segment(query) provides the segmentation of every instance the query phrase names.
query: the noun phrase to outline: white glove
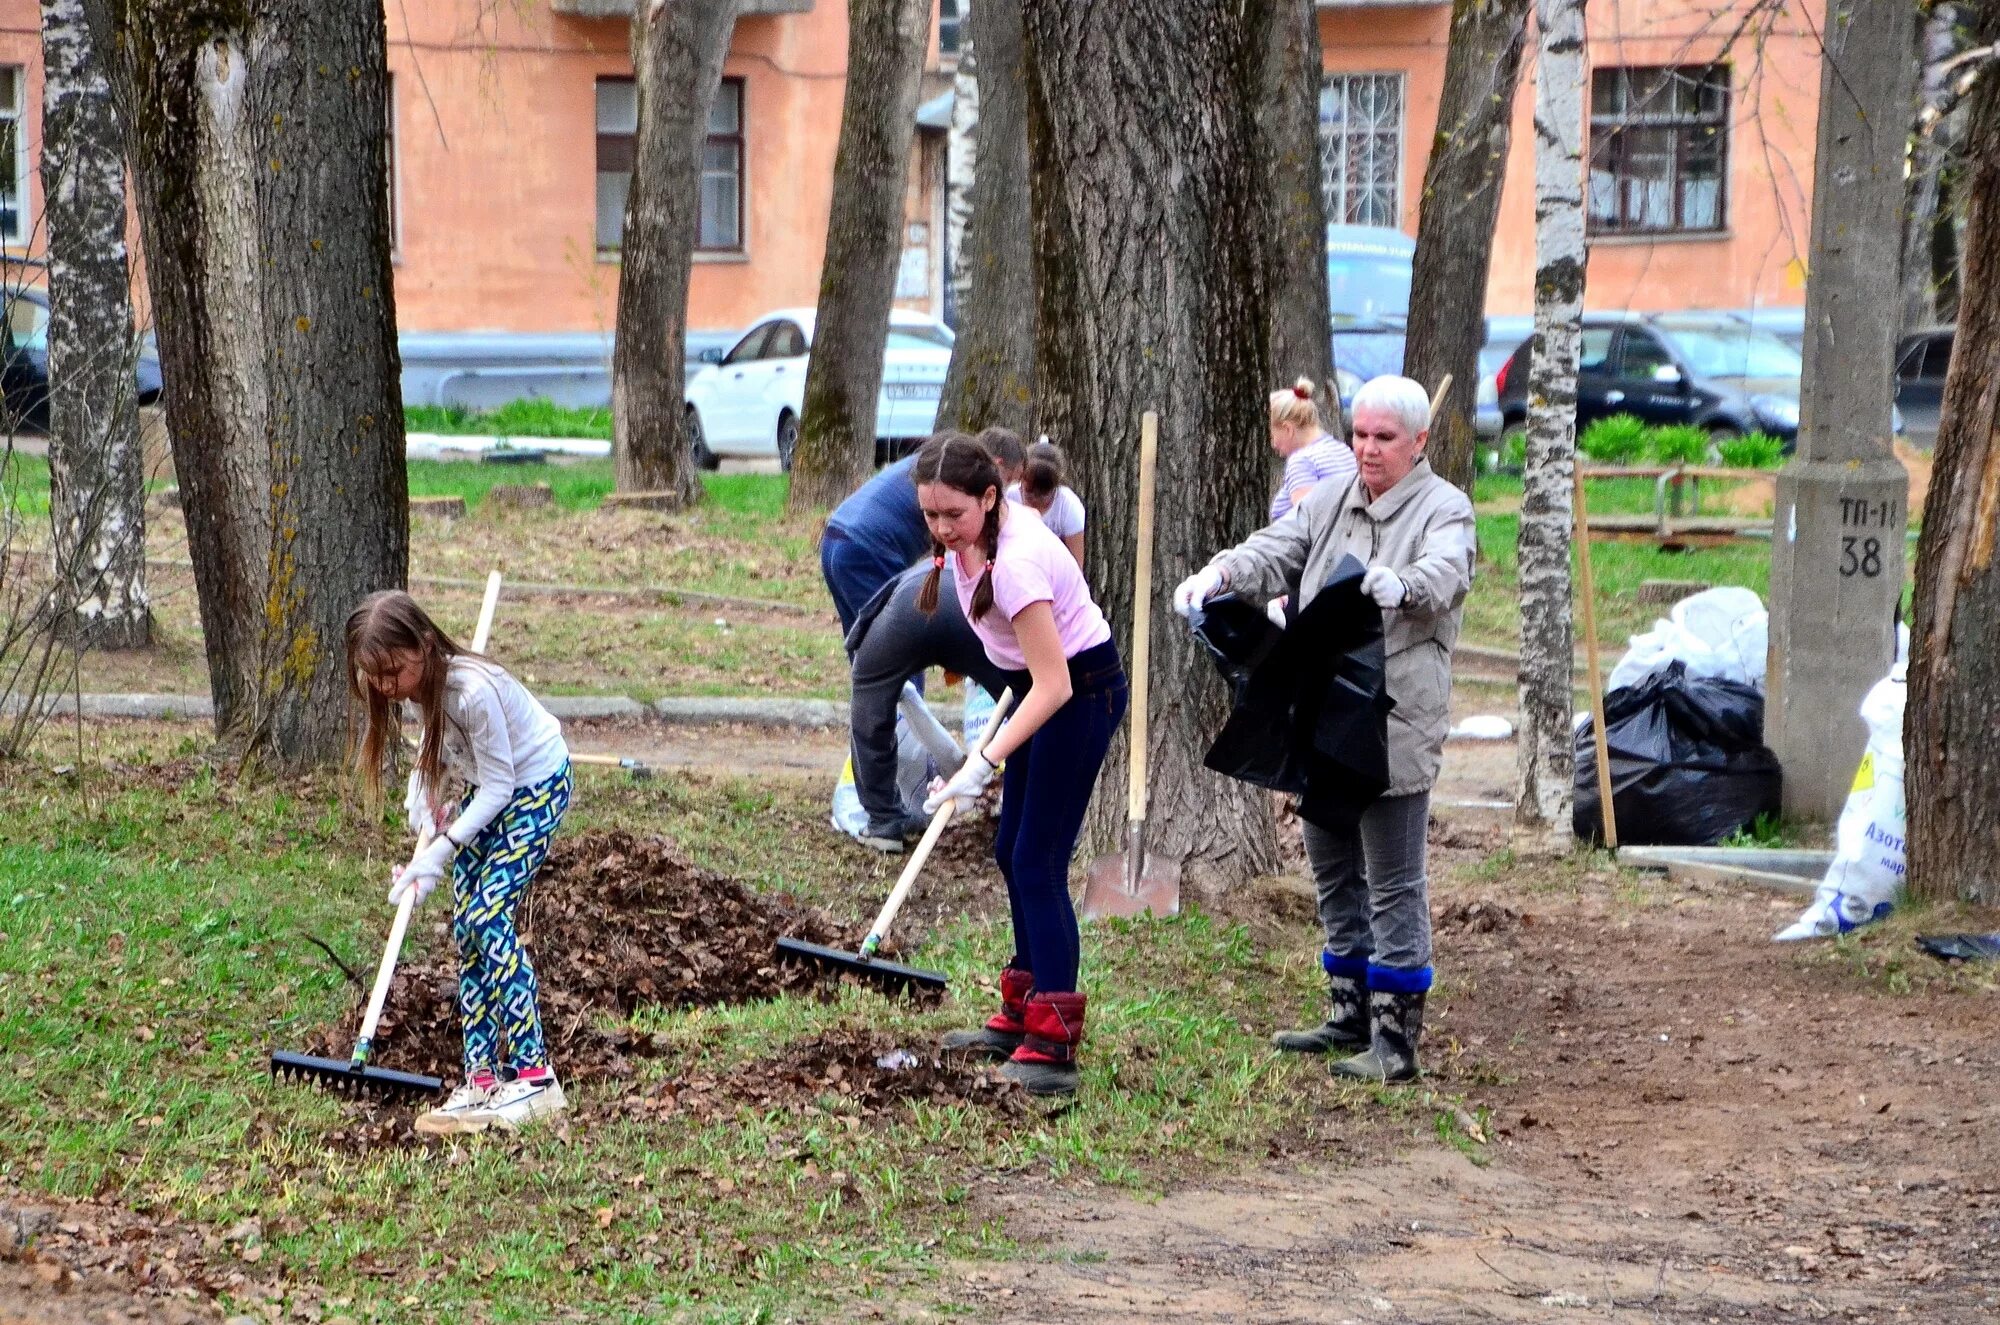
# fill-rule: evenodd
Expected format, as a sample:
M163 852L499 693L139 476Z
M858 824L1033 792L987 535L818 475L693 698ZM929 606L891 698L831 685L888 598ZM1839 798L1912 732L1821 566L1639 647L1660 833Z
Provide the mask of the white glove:
M1208 599L1220 591L1226 583L1225 577L1220 569L1210 566L1202 569L1182 582L1175 591L1173 599L1174 609L1185 616L1191 616Z
M981 752L975 750L968 755L964 763L950 779L935 787L924 803L924 813L933 814L948 800L956 800L955 814L962 814L970 809L995 776L997 769Z
M1280 596L1270 600L1266 607L1266 615L1279 629L1283 629L1287 626L1286 616L1287 596Z
M419 771L413 769L409 775L405 799L406 821L411 832L420 836L427 830L434 834L440 831L441 825L437 822L436 799Z
M435 888L440 881L439 876L416 876L403 866L393 866L391 879L392 885L388 895L388 900L392 906L400 906L405 892L414 887L416 891L417 904L421 904Z
M1400 607L1406 599L1407 589L1401 578L1391 569L1384 567L1373 567L1366 572L1361 582L1361 590L1370 596L1381 608L1390 609Z

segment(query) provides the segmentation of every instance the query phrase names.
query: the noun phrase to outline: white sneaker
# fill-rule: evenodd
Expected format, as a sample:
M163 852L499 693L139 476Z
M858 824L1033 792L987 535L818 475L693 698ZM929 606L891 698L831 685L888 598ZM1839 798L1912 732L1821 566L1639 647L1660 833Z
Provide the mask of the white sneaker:
M486 1112L489 1101L498 1091L469 1081L453 1091L444 1104L419 1116L414 1122L414 1131L424 1135L457 1135L484 1131L492 1120Z
M555 1076L551 1074L536 1080L519 1080L503 1083L487 1098L482 1114L487 1122L506 1130L513 1131L566 1110L566 1098Z

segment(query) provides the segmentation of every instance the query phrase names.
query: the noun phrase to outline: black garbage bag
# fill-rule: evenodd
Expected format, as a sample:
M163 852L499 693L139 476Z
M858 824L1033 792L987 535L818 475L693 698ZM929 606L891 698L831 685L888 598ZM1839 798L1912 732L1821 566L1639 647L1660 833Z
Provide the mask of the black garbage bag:
M1777 814L1781 807L1781 764L1762 740L1764 698L1756 688L1730 680L1689 677L1678 661L1639 684L1606 695L1605 710L1613 799L1619 840L1622 845L1713 845L1766 813ZM1579 840L1603 841L1593 730L1588 720L1577 730L1573 826Z

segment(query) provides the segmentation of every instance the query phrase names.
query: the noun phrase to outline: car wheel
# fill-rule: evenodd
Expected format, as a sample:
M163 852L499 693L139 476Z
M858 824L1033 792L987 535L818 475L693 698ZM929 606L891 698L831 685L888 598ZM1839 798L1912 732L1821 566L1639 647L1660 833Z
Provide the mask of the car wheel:
M713 471L719 468L719 458L706 446L705 435L698 411L690 406L686 412L686 426L690 441L691 459L699 470Z
M799 433L798 419L792 414L786 411L781 417L778 424L776 443L778 457L782 471L787 473L791 471Z
M1743 431L1732 423L1721 422L1709 424L1707 430L1712 445L1718 445L1724 442L1737 440L1744 435Z

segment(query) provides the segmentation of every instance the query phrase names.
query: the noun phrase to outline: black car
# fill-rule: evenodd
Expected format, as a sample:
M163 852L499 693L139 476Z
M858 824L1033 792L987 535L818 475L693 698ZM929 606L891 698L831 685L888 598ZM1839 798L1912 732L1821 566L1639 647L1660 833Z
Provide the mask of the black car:
M1904 432L1910 442L1926 451L1934 447L1938 430L1944 384L1954 342L1954 328L1947 326L1909 333L1900 340L1896 355L1896 405L1903 418Z
M4 394L4 417L0 422L8 431L23 429L46 433L49 426L48 334L49 312L47 291L39 287L9 287L4 290L5 309L0 328L4 328L4 364L0 366L0 393ZM153 404L161 394L162 380L158 355L148 347L142 347L137 361L136 378L137 401L141 405Z
M1635 415L1649 424L1693 424L1707 429L1719 439L1759 432L1781 439L1789 450L1797 438L1802 361L1797 351L1778 337L1726 315L1678 314L1644 315L1585 315L1579 368L1577 427L1617 414ZM1504 426L1511 431L1524 425L1527 412L1530 344L1524 341L1501 369L1496 379Z

